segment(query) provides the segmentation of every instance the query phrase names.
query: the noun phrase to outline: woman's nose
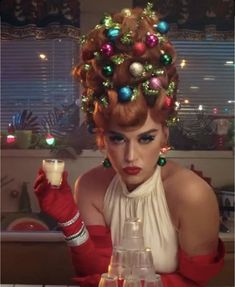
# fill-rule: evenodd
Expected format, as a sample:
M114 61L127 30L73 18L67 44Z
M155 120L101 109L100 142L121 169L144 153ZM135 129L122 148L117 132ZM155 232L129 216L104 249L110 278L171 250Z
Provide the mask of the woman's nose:
M129 143L126 145L125 156L125 161L131 163L129 162L134 162L137 158L137 152L136 148L133 143Z

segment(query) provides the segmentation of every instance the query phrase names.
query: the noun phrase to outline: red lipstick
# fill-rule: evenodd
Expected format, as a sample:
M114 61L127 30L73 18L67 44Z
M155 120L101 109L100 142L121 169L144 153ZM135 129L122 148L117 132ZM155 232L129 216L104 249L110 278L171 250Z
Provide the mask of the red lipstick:
M141 170L141 168L133 166L131 167L127 167L123 168L123 171L129 175L137 175Z

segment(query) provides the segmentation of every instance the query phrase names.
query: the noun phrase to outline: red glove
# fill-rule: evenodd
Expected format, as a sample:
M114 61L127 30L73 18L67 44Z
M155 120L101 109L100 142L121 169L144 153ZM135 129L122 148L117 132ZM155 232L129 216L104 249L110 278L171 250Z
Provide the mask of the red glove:
M71 189L67 182L67 172L63 172L62 182L59 188L53 188L50 183L49 183L43 170L40 169L34 184L35 193L38 199L41 210L47 214L55 219L59 224L62 223L68 222L72 219L74 219L77 213L77 218L79 215L78 208L75 203ZM65 235L74 234L75 230L71 230L72 224L69 229L67 227L63 227L63 232L64 230Z
M112 251L111 231L104 226L91 226L87 229L81 218L70 188L67 182L67 172L63 173L62 183L59 189L53 188L46 178L45 174L42 169L40 169L34 185L35 193L38 198L40 206L43 211L57 220L62 228L67 243L70 248L73 264L77 274L81 276L85 276L85 278L80 278L82 286L86 286L86 284L92 284L87 286L96 286L99 279L99 275L107 271L108 264L109 264Z

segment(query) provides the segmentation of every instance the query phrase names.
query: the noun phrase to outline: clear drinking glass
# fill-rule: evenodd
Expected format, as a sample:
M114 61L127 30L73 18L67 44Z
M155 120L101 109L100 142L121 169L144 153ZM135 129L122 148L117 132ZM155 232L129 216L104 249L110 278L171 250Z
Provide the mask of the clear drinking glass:
M65 163L63 160L57 159L44 159L42 162L42 168L45 173L48 180L54 188L59 188L62 181L62 176L64 169Z
M111 258L109 267L108 268L108 274L112 275L116 275L118 278L119 279L123 279L125 275L129 273L130 271L128 254L127 250L124 249L120 247L114 247L113 250Z
M118 280L117 276L113 275L109 275L108 273L104 273L101 275L101 279L100 279L98 287L118 287Z
M132 271L133 275L137 275L139 276L141 280L143 280L148 277L155 276L155 274L153 262L152 253L150 248L146 248L142 250L137 250L133 251L132 258Z
M132 250L143 249L144 247L143 227L141 220L137 218L129 218L131 219L127 219L124 223L123 232L123 237L121 243L121 244L125 249Z
M139 276L129 275L124 278L123 287L141 287L141 282L139 278L137 277Z
M155 274L155 276L149 276L145 278L144 283L144 287L163 287L163 286L160 275L159 274Z

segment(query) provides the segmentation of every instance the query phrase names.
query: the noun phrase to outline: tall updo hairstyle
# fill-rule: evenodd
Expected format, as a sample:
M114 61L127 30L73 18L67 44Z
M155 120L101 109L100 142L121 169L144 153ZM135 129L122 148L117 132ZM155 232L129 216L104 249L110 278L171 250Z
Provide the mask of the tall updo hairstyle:
M165 123L175 118L177 109L176 95L178 83L178 76L175 65L176 55L175 51L171 43L166 36L170 26L164 21L160 21L152 8L151 3L145 8L124 9L120 12L112 15L106 13L98 25L85 36L81 39L82 46L81 53L82 62L74 70L75 77L79 78L83 88L81 100L81 104L82 110L86 113L89 129L97 133L99 138L100 131L106 131L111 120L115 121L120 127L137 127L142 125L145 121L149 111L152 119Z

